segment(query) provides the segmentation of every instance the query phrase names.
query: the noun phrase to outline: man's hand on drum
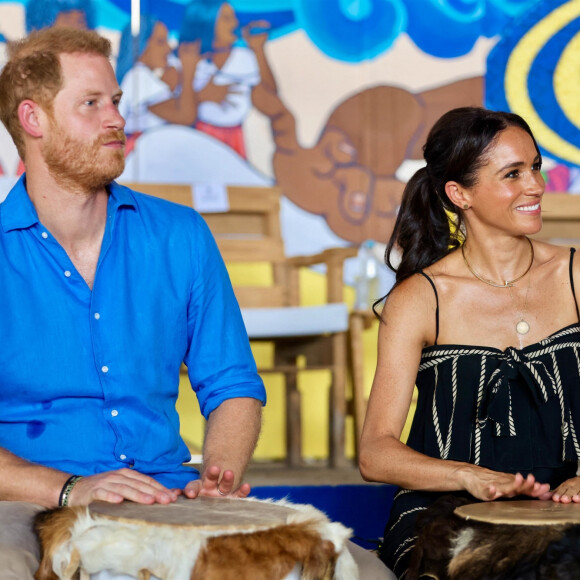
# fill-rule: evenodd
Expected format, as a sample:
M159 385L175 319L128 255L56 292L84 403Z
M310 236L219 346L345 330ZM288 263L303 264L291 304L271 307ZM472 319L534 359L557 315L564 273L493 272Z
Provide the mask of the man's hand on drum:
M556 488L552 496L552 501L563 503L580 503L580 477L575 477L566 481Z
M520 473L513 474L498 472L475 466L470 466L466 469L461 469L464 488L472 495L477 498L486 501L491 501L502 497L507 498L523 495L539 499L548 499L552 496L549 484L544 484L536 481L534 476L531 474L524 478Z
M184 491L186 497L193 499L199 496L244 498L248 496L251 488L249 484L245 483L236 488L235 485L235 475L233 471L224 469L223 474L219 466L210 466L203 471L200 479L189 482Z
M84 477L76 483L70 494L69 505L87 505L95 500L100 500L113 503L120 503L126 499L139 503L146 504L160 503L167 504L175 501L180 494L180 490L168 489L152 478L131 469L124 468L119 470L106 472L91 476Z

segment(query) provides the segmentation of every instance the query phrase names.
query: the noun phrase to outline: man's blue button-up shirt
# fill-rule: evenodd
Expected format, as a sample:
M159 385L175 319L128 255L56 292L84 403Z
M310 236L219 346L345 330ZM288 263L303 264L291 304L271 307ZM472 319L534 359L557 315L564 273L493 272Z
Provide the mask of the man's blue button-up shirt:
M114 183L110 187L106 226L92 291L75 268L64 249L41 223L27 193L23 176L0 207L0 445L25 459L72 473L88 475L127 466L150 475L169 487L182 487L199 474L183 463L189 460L189 452L179 434L179 419L175 408L181 362L185 362L201 411L206 418L222 401L235 397L251 397L265 402L265 389L257 373L241 316L223 261L204 221L193 209L141 194Z

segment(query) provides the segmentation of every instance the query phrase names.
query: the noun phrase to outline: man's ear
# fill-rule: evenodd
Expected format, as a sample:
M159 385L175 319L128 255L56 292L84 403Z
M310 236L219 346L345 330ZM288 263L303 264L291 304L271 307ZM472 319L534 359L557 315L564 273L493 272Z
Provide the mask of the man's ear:
M445 183L445 192L450 201L456 206L460 209L465 210L471 208L471 196L468 190L458 183L454 181L450 181Z
M42 137L43 133L41 123L41 118L44 113L39 105L35 102L29 99L25 99L18 105L18 117L23 130L29 135L33 137Z

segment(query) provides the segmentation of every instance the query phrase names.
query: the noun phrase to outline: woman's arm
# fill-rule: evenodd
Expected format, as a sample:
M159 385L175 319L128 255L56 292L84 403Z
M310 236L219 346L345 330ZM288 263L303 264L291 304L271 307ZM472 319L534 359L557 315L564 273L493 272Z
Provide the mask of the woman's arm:
M181 92L177 97L149 106L149 110L169 123L189 126L193 124L197 117L197 100L193 88L193 81L197 65L200 59L199 48L199 42L192 42L188 43L182 43L179 48L179 57L182 67Z
M395 484L408 489L431 491L450 491L465 490L480 499L487 500L524 494L534 497L542 497L549 492L549 484L540 484L531 476L525 479L521 476L496 472L467 463L432 458L415 451L401 442L400 438L410 406L422 349L429 344L433 344L435 337L435 298L429 284L423 277L416 275L405 281L391 293L385 305L378 341L378 360L360 445L360 471L366 480Z

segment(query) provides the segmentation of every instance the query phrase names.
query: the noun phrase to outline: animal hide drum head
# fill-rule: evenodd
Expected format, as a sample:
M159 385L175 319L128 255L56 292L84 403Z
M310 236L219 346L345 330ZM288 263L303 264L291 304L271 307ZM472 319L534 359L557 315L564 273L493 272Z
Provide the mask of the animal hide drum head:
M126 501L120 504L97 501L90 504L89 511L91 515L109 518L120 522L131 523L163 525L163 524L180 527L194 527L199 530L210 530L215 529L232 531L238 529L245 531L277 526L285 524L289 515L295 514L296 510L286 506L272 503L247 501L241 501L236 499L201 497L194 500L180 496L175 503L144 505Z
M576 503L563 504L547 500L523 500L521 501L505 501L483 502L464 505L455 508L454 513L465 519L495 524L514 525L531 525L529 526L568 524L580 524L580 504Z

